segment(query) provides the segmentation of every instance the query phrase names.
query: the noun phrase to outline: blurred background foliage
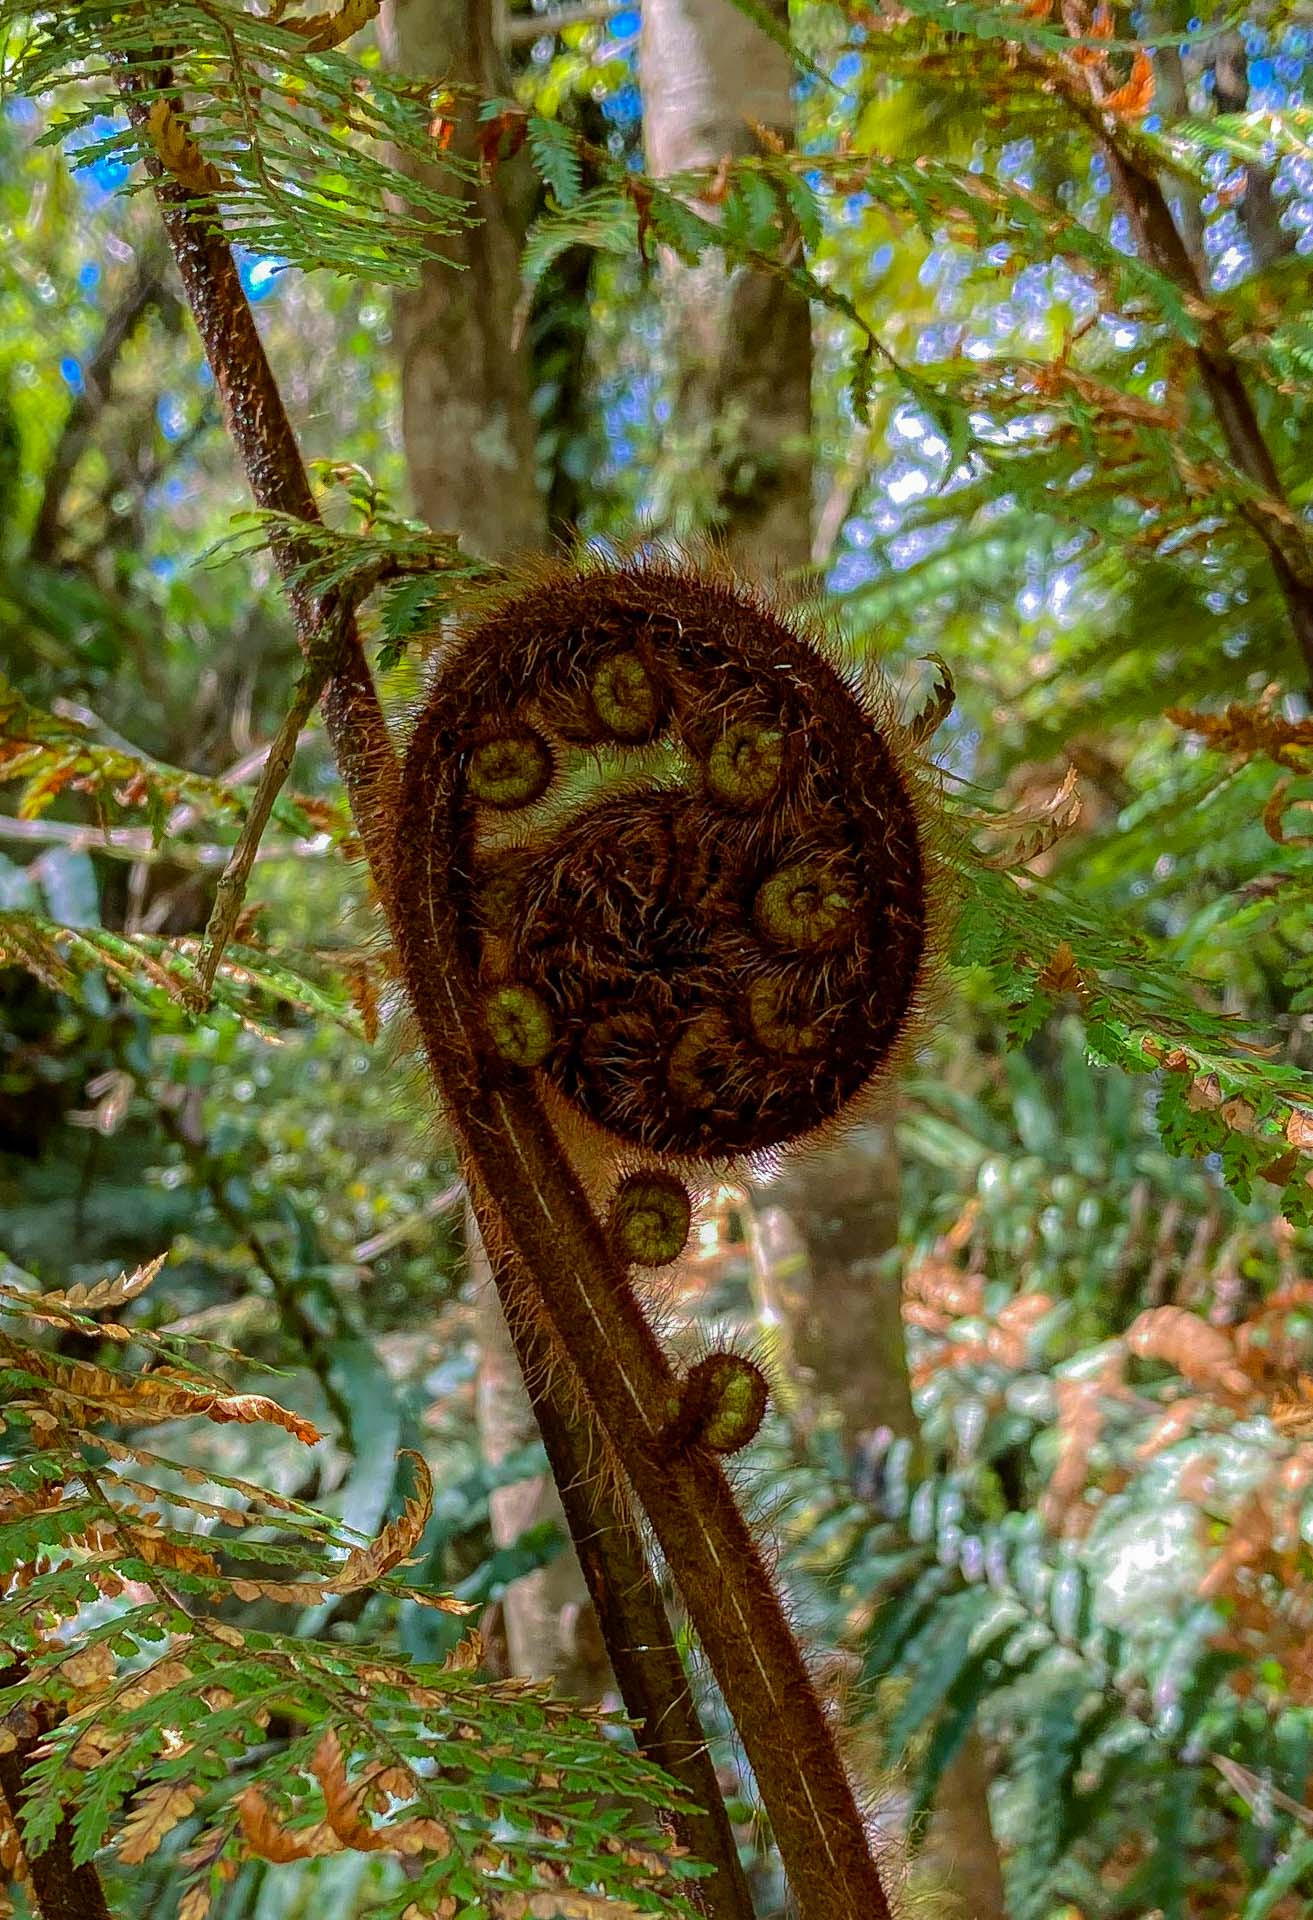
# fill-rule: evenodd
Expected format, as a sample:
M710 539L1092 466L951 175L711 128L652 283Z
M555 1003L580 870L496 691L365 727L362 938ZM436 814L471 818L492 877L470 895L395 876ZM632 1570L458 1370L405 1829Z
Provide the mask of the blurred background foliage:
M512 13L502 131L533 115L536 175L521 317L549 526L600 540L724 525L762 479L735 454L744 419L682 417L656 257L783 263L813 298L814 575L856 664L880 666L911 717L946 663L955 699L927 750L942 770L958 899L949 969L897 1107L902 1221L885 1271L899 1289L919 1431L872 1407L855 1444L788 1345L789 1242L767 1181L712 1192L674 1304L698 1332L747 1331L771 1354L776 1409L742 1476L870 1777L913 1834L970 1730L979 1729L1011 1920L1289 1920L1313 1910L1313 1282L1310 1264L1313 739L1298 610L1313 605L1307 511L1313 431L1313 162L1305 97L1313 19L1296 0L1199 17L1173 6L909 4L877 10L795 0L798 142L671 185L644 177L636 10L559 25ZM224 1468L314 1502L368 1533L398 1504L398 1448L426 1454L438 1494L414 1579L483 1605L492 1672L506 1587L562 1548L550 1522L494 1547L488 1495L542 1469L534 1446L490 1464L473 1420L478 1347L455 1164L411 1066L331 761L315 724L306 729L210 1013L194 1017L177 992L295 673L295 642L266 556L225 545L246 500L147 199L120 194L133 158L101 99L73 87L92 163L47 140L69 90L5 99L0 152L0 949L0 1254L47 1285L89 1284L171 1249L167 1268L127 1318L220 1339L283 1374L278 1391L332 1435L307 1455L251 1427L224 1434ZM390 299L368 270L295 273L250 213L242 272L335 528L359 533L408 506ZM224 1920L371 1911L391 1870L357 1858L242 1871ZM324 1636L384 1635L424 1659L449 1653L458 1624L385 1593L305 1624ZM763 1915L784 1898L741 1757L709 1696L724 1779ZM367 615L388 709L403 720L423 667L398 598ZM1261 486L1210 403L1207 357L1221 341L1280 484ZM1196 283L1172 275L1127 213L1149 188L1170 208ZM119 1890L124 1914L172 1912L177 1862L168 1848Z

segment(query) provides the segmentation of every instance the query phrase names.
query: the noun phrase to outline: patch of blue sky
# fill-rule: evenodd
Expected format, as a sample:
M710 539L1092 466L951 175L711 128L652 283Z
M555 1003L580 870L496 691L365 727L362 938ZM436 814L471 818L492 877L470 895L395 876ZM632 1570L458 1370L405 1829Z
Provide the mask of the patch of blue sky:
M631 81L602 99L600 103L604 118L621 126L628 127L637 125L641 118L641 97L637 85Z
M620 388L604 408L604 423L608 436L642 424L649 418L651 411L649 383L642 380L634 380Z
M1234 175L1235 163L1231 155L1224 152L1217 152L1205 156L1202 170L1204 178L1209 186L1215 188L1220 186L1230 175Z
M1050 275L1053 298L1064 302L1079 314L1091 313L1099 304L1097 292L1089 280L1075 269L1066 260L1058 259L1051 264Z
M848 594L877 578L877 568L867 555L848 549L838 556L831 567L827 582L828 591L837 595Z
M117 194L128 181L133 163L120 149L101 154L84 165L79 164L78 155L81 151L98 146L124 131L126 123L121 117L99 115L69 136L65 144L84 196L90 206L95 207Z
M929 326L923 329L918 339L913 356L917 363L926 364L944 358L954 350L960 338L960 328L954 324L946 326Z
M956 530L948 526L918 526L894 534L886 542L885 551L889 562L894 571L901 572L930 558L947 547Z
M1208 223L1204 235L1205 251L1216 261L1227 249L1243 242L1243 231L1241 219L1237 207L1227 207Z
M183 437L188 427L187 413L179 397L171 392L159 396L156 405L156 420L161 432L167 441L173 442Z
M251 303L257 304L281 289L279 283L287 263L277 256L253 253L243 249L236 249L236 257L243 289Z
M92 260L87 260L80 265L77 274L77 282L84 295L90 301L98 291L102 275L102 268L99 262Z
M1042 311L1047 312L1054 299L1053 275L1050 262L1038 262L1027 265L1012 280L1011 302L1032 313Z
M1075 604L1078 591L1085 579L1085 571L1081 565L1059 567L1050 576L1048 588L1048 600L1051 611L1057 615L1063 615L1070 606Z
M898 460L884 478L884 490L888 498L895 506L902 507L914 500L924 498L931 490L932 480L923 467Z
M1106 314L1100 316L1098 324L1099 330L1109 336L1114 347L1122 351L1129 351L1137 345L1141 337L1140 329L1132 323L1116 315Z
M60 360L60 374L68 388L77 396L85 392L85 381L81 364L74 356L66 355Z
M909 445L915 445L921 459L934 465L940 464L948 452L948 445L929 420L914 407L907 405L896 409L887 433L891 442L897 440Z
M1282 217L1282 225L1290 232L1299 235L1313 229L1313 206L1306 201L1294 202L1286 208Z

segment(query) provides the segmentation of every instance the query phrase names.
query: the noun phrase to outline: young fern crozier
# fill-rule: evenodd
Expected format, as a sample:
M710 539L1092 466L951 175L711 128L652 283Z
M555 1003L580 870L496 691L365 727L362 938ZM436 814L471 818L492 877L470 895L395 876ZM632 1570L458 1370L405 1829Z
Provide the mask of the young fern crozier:
M885 1074L912 1026L926 972L934 895L915 778L894 739L816 644L763 601L720 575L680 560L543 566L476 613L447 645L405 759L394 853L394 905L406 982L491 1245L509 1314L542 1316L555 1332L651 1522L744 1740L805 1920L879 1920L889 1909L851 1788L775 1591L715 1456L748 1444L764 1413L765 1378L741 1355L709 1355L679 1379L648 1324L630 1275L677 1258L690 1228L686 1175L807 1140L846 1118Z

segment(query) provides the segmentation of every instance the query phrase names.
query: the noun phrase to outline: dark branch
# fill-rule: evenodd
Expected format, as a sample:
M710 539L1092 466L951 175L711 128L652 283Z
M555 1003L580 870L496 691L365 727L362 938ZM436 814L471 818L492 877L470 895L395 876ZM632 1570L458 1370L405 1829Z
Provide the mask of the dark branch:
M61 516L69 484L99 417L111 397L114 376L121 353L145 314L166 296L159 265L152 263L141 267L121 304L109 317L95 352L84 371L82 391L74 399L45 478L43 491L27 554L33 562L46 563L56 554L61 530Z
M1249 510L1249 522L1265 549L1284 599L1309 682L1313 687L1313 583L1307 544L1301 534L1239 366L1215 317L1203 318L1196 356L1202 382L1234 465L1264 499ZM1113 185L1129 217L1141 255L1206 310L1208 300L1194 263L1174 221L1160 183L1110 133L1104 117L1091 108L1082 111L1106 156Z
M35 1911L41 1920L111 1920L99 1875L92 1864L74 1864L72 1822L65 1813L44 1851L26 1856ZM21 1707L5 1721L17 1743L7 1750L0 1746L0 1790L15 1830L19 1830L18 1816L27 1791L26 1772L53 1720L48 1709ZM0 1695L26 1678L22 1664L14 1663L0 1670Z

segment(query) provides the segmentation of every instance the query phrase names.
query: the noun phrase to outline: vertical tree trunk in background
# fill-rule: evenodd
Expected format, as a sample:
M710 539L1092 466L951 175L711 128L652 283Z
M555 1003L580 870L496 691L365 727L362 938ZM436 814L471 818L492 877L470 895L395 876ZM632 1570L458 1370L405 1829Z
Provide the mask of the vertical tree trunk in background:
M668 260L663 274L672 338L681 342L675 424L684 432L713 420L725 429L716 492L731 553L747 572L761 579L808 566L812 548L811 329L809 304L778 278L739 269L727 276L718 260L692 268ZM782 1299L789 1319L788 1346L822 1398L837 1411L850 1445L865 1431L886 1426L901 1434L916 1432L904 1349L899 1276L881 1273L882 1257L897 1243L900 1175L890 1124L856 1129L818 1158L789 1163L761 1198L787 1215L799 1242ZM727 0L643 0L641 54L644 139L649 169L658 176L758 150L758 125L791 141L794 128L791 61ZM990 1825L981 1744L974 1737L944 1777L922 1857L973 1920L1002 1920L1003 1883Z
M444 240L444 250L466 270L428 262L418 288L397 294L394 315L407 463L417 510L433 528L459 532L473 553L496 560L541 549L546 539L545 510L536 483L528 356L512 348L512 322L519 291L519 253L530 205L531 181L521 166L499 166L493 180L470 190L481 224ZM569 1545L549 1565L517 1580L504 1596L509 1665L518 1674L552 1678L573 1698L597 1700L608 1685L609 1671L581 1572ZM471 84L483 98L506 93L509 85L494 44L488 0L394 0L385 19L392 58L399 71ZM478 1403L481 1442L487 1459L496 1462L537 1438L537 1429L471 1214L466 1213L470 1269L478 1290L480 1355ZM550 1477L497 1490L491 1498L493 1540L506 1546L528 1527L551 1519L566 1533L564 1514ZM469 109L455 141L464 153L475 150L473 113Z
M1253 160L1246 165L1247 182L1241 213L1252 255L1252 271L1259 272L1293 247L1295 235L1280 226L1280 208L1275 196L1273 169ZM1216 44L1213 63L1216 105L1220 113L1244 113L1249 105L1248 58L1240 32L1233 30L1222 34Z
M600 1630L567 1530L566 1519L550 1475L497 1489L490 1498L492 1533L497 1546L509 1545L525 1530L547 1521L555 1522L567 1544L547 1565L520 1578L507 1589L503 1604L509 1670L513 1674L553 1679L562 1696L586 1702L599 1700L609 1683L609 1667ZM535 1439L538 1431L471 1209L466 1207L466 1240L469 1274L478 1291L479 1367L477 1385L477 1415L482 1452L492 1466Z
M679 390L674 406L679 427L716 421L728 436L719 456L718 496L734 551L747 570L761 576L806 566L810 557L811 477L811 338L809 305L775 277L738 270L727 276L718 260L710 258L693 268L668 260L662 278L673 336L680 340ZM644 137L649 170L657 175L716 164L723 158L758 151L757 125L789 138L792 134L791 66L786 55L726 0L645 0L642 17L641 62Z
M494 559L543 546L545 515L536 484L527 356L512 348L512 322L519 291L519 253L530 207L531 180L524 166L498 166L493 180L467 190L481 221L471 231L444 236L443 251L463 272L438 262L426 263L418 289L399 293L393 306L406 453L417 509L433 529L458 531L475 553ZM483 99L508 92L508 81L494 43L489 0L392 0L386 23L395 65L401 72L471 85ZM473 109L466 107L454 144L464 154L477 151ZM442 189L455 190L448 174Z

